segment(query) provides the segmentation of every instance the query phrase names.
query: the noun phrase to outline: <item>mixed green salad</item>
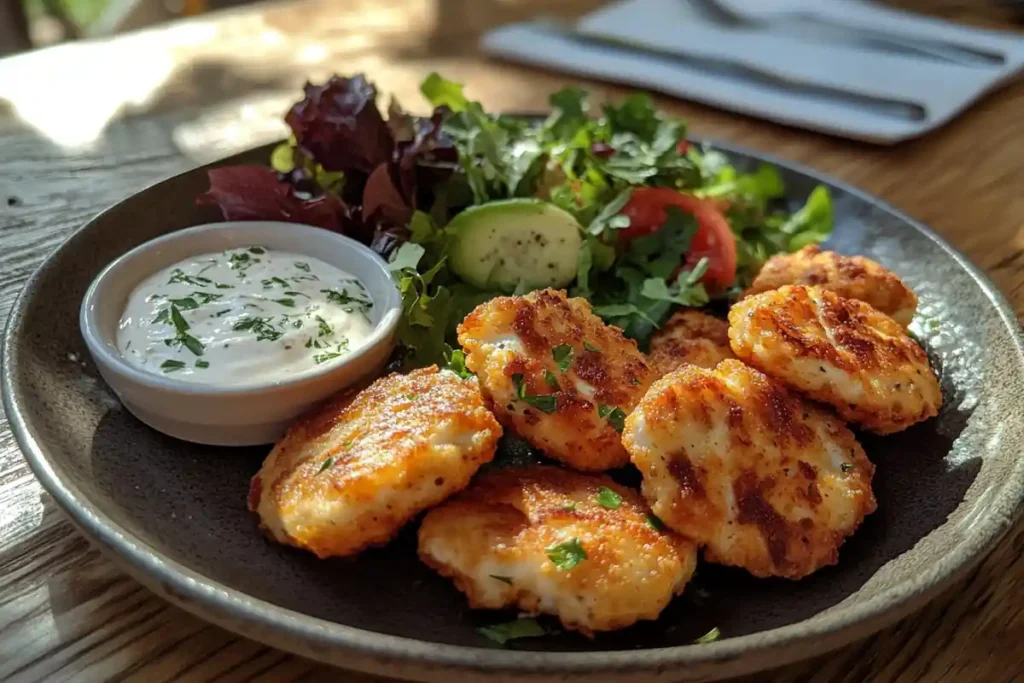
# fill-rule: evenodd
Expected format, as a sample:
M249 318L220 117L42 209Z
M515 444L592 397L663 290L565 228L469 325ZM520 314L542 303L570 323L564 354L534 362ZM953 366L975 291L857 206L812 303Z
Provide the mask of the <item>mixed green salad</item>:
M685 122L659 112L648 95L633 94L616 104L604 104L593 117L585 90L570 86L550 95L551 112L544 121L486 112L480 103L467 99L462 86L431 73L420 89L435 110L429 118L411 117L392 99L384 114L378 106L376 89L362 76L333 78L323 85L306 84L305 97L285 115L293 136L274 150L269 166L229 166L210 170L210 190L199 201L219 206L227 220L289 220L338 230L371 246L389 261L403 296L404 314L397 336L405 367L450 361L456 326L478 304L499 294L520 294L544 287L563 288L590 301L596 314L638 341L641 347L678 305L699 306L734 297L750 282L768 256L825 240L833 225L831 199L825 187L816 187L800 210L787 212L781 176L767 164L748 174L737 171L722 153L687 142Z

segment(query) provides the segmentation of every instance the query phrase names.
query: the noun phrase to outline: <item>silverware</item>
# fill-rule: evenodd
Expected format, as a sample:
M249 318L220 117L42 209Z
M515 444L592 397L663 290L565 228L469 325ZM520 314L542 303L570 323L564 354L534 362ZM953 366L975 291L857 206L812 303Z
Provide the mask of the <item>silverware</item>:
M929 118L925 106L917 102L855 92L802 80L727 58L709 57L686 52L684 45L670 51L631 41L581 33L571 24L556 20L544 20L531 23L531 29L591 47L598 46L606 50L646 54L659 59L697 68L720 77L742 80L751 83L770 86L774 89L798 95L824 96L847 107L858 107L868 112L911 121L922 121Z
M726 25L742 28L784 28L788 26L799 29L802 35L811 35L822 40L854 43L877 49L916 55L967 66L1000 66L1006 63L1005 55L992 51L947 40L938 40L908 35L897 30L878 30L849 25L822 12L821 5L836 0L754 0L749 2L742 0L688 0L709 18Z

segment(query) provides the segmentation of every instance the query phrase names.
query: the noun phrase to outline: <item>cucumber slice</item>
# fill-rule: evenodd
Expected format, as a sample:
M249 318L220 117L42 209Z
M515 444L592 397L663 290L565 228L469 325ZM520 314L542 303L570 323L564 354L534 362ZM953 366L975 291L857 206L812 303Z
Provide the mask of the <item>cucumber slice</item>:
M582 246L581 227L571 214L553 205L537 199L510 199L474 206L457 215L448 225L447 230L452 238L449 244L449 263L454 273L467 282L480 288L512 292L520 285L533 289L548 287L560 288L569 285L576 276L578 254Z

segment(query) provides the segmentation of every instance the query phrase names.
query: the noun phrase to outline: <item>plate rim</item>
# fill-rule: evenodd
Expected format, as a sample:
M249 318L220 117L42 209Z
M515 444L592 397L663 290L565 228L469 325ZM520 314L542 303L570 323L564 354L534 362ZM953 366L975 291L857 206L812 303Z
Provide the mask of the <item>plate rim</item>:
M20 352L12 349L15 332L21 327L26 297L55 256L72 247L90 225L124 201L169 180L208 168L221 166L275 145L271 142L154 182L97 214L70 235L48 255L26 281L12 305L3 336L0 391L12 433L32 473L79 530L110 553L135 578L171 602L202 618L247 636L320 661L376 673L420 677L435 671L456 669L513 676L576 675L647 673L659 676L682 667L728 668L721 675L735 675L777 666L829 651L875 632L920 608L984 559L1024 513L1024 458L1018 458L1005 479L998 498L1013 507L1010 515L987 515L974 533L913 580L901 582L864 601L852 603L822 618L821 613L785 626L705 644L626 650L555 652L446 644L371 631L307 615L263 600L227 586L185 566L133 535L96 507L59 467L55 468L47 447L38 439L17 399L11 360ZM693 137L691 141L772 164L831 185L898 218L937 245L978 284L1015 342L1019 366L1024 368L1024 333L1009 303L985 273L935 231L877 197L825 173L775 155L711 138ZM751 660L757 655L770 657L767 667Z

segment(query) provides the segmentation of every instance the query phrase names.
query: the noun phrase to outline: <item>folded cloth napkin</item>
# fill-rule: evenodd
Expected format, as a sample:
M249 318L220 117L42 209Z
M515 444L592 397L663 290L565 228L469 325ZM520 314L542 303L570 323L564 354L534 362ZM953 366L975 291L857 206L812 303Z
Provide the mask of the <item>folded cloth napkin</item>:
M903 14L900 28L925 38L952 40L1002 55L1002 62L965 65L908 53L874 50L861 43L822 40L808 23L806 35L774 29L770 22L722 23L702 9L707 0L627 0L604 7L573 25L539 22L505 25L483 36L483 51L502 58L645 88L762 118L860 140L889 144L921 135L946 123L989 91L1019 75L1024 68L1024 37L1010 33L976 29ZM874 7L869 3L857 2L865 9Z

